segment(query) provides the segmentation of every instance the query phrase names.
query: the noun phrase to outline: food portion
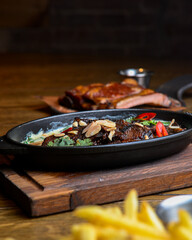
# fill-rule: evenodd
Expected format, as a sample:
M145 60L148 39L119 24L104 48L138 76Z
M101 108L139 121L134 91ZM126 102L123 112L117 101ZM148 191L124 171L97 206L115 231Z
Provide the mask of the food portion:
M111 120L109 119L85 119L75 118L73 122L70 126L46 133L41 132L37 134L33 134L28 136L22 143L35 145L42 146L55 147L74 146L93 146L102 145L117 144L150 139L161 137L174 134L185 130L173 119L172 121L166 121L157 119L153 119L156 117L156 113L148 112L150 113L143 113L137 116L132 116L128 118L124 119Z
M139 205L138 197L137 193L133 188L126 197L123 206L123 212L120 207L84 206L79 207L74 211L74 215L87 221L83 223L73 224L70 235L61 237L60 240L185 240L191 240L192 232L192 218L189 213L185 210L180 209L179 214L179 218L178 222L172 222L165 226L161 220L157 215L155 211L148 202L144 201Z
M112 82L107 84L97 83L84 86L80 85L75 88L65 92L65 95L59 98L59 104L66 108L66 112L73 111L93 110L102 109L122 109L129 108L142 105L147 105L166 108L175 107L181 107L181 103L178 101L170 98L166 95L161 93L156 92L151 89L143 88L136 80L127 78L120 83L116 82Z

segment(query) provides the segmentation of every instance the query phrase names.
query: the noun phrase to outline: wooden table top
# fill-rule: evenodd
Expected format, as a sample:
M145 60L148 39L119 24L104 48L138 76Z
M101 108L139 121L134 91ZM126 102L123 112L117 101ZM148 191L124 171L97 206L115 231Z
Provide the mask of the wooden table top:
M4 135L9 129L24 122L43 117L50 116L51 112L49 108L35 96L44 95L62 95L65 90L80 84L88 84L94 82L103 82L118 81L122 78L116 73L121 69L132 67L142 67L154 71L150 86L151 88L155 89L161 84L175 77L190 73L192 61L175 59L174 60L152 59L134 59L122 57L86 57L76 56L36 55L0 55L0 127L0 136ZM30 239L28 240L39 239L55 239L69 232L69 228L71 224L79 222L79 219L75 218L71 212L62 213L38 218L28 218L16 204L6 196L6 194L0 190L0 240L8 237L12 237L19 240ZM159 194L141 197L140 201L146 200L150 202L154 208L162 200L174 195L183 194L192 194L192 188L181 189L181 190L166 192ZM191 89L184 94L184 100L187 106L187 110L192 111L192 103L191 98L192 94ZM115 205L122 206L122 202L117 202L110 205Z

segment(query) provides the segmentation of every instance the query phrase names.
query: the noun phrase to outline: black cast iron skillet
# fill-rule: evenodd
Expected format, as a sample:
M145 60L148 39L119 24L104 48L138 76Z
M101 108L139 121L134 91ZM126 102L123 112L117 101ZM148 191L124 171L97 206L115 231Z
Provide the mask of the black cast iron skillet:
M65 169L70 168L75 169L98 168L110 168L143 163L147 161L150 161L174 154L184 149L191 143L192 137L192 115L188 114L157 110L128 109L124 110L99 110L65 114L39 119L22 124L12 129L4 136L0 138L0 154L12 154L16 156L15 160L18 165L20 163L30 167L56 169ZM164 120L171 120L174 118L183 128L187 128L187 130L183 132L168 136L159 138L140 141L127 143L84 147L48 147L28 145L20 143L25 137L28 132L38 133L40 129L46 130L52 128L52 123L55 122L56 124L65 123L69 124L73 121L75 117L86 118L107 118L112 120L117 119L123 119L143 113L144 112L153 112L157 113L156 118Z

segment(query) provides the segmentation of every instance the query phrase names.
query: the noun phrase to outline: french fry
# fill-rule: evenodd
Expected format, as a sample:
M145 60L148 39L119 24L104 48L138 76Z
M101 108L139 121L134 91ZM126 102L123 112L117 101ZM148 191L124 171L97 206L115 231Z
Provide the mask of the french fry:
M75 210L75 215L82 218L87 220L92 223L95 223L100 222L98 223L105 225L103 226L108 226L109 225L115 228L122 229L123 229L130 233L130 234L134 234L146 237L152 237L156 239L170 239L169 235L166 232L155 229L152 227L144 223L136 221L131 220L124 216L120 218L103 210L102 207L96 206L87 206L83 207L80 207Z
M129 193L125 199L124 204L124 208L125 214L128 218L132 220L136 220L137 219L138 205L138 196L136 190L132 189Z
M147 223L157 229L163 232L166 232L166 230L162 222L157 215L153 208L145 201L141 203L141 208L139 216L139 219L142 220L142 221Z
M190 215L186 210L182 209L181 208L178 212L178 221L176 222L172 222L168 224L168 229L171 234L173 239L180 240L180 239L185 240L191 240L192 238L192 219Z
M123 214L120 208L118 207L108 207L110 208L106 208L105 211L106 211L117 216L122 217L123 215Z
M171 234L173 240L191 240L192 238L192 232L191 230L184 227L178 223L170 223L168 226L169 231Z
M128 232L122 229L117 229L110 227L102 227L101 229L101 227L97 229L98 237L99 240L128 240L130 236L130 234L126 233Z
M181 224L182 225L187 228L192 229L192 218L189 213L185 210L184 209L180 209L178 212L179 221Z
M132 235L128 233L128 232L122 229L117 229L110 227L104 227L99 229L98 230L98 240L154 240L155 238L144 237L136 235Z
M127 196L124 202L124 214L119 207L112 207L104 208L100 206L88 206L78 207L74 212L75 215L88 221L88 223L73 225L72 230L72 234L68 236L64 237L58 240L192 240L192 218L186 210L180 210L178 214L179 218L178 222L172 222L168 224L167 229L158 217L154 209L145 201L141 203L141 209L139 213L138 208L138 198L136 190L131 190Z
M88 223L83 224L75 225L72 228L72 233L74 237L75 240L95 240L97 239L97 235L96 230L94 226Z

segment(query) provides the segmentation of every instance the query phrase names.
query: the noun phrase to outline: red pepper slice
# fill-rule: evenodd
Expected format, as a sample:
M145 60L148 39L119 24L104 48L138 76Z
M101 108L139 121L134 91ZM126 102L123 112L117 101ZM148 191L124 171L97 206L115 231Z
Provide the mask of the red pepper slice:
M162 122L159 121L156 125L156 133L158 137L167 136L168 134L168 133L165 127Z
M69 128L61 132L61 133L65 133L70 131L74 128L70 127Z
M150 113L143 113L139 115L134 119L137 120L143 120L141 121L149 120L153 119L156 115L156 113L148 112Z

